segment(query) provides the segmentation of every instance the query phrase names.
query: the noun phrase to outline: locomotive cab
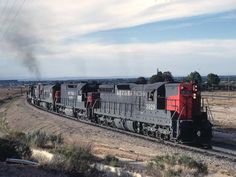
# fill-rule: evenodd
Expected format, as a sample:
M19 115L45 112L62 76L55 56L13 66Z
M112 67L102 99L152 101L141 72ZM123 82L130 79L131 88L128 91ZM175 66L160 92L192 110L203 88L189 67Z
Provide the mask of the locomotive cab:
M199 88L197 84L191 83L179 83L177 84L166 84L167 99L166 102L166 110L171 111L172 115L172 125L173 133L174 137L175 137L183 142L196 142L200 144L208 144L212 137L212 126L210 122L207 117L207 112L201 112L201 96Z

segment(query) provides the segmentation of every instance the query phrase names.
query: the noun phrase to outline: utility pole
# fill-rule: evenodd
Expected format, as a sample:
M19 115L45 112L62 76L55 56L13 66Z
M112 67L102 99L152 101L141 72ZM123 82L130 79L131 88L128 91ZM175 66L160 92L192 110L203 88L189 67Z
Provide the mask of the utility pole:
M229 86L230 82L229 77L228 75L228 95L230 98L230 94L229 89L230 91Z

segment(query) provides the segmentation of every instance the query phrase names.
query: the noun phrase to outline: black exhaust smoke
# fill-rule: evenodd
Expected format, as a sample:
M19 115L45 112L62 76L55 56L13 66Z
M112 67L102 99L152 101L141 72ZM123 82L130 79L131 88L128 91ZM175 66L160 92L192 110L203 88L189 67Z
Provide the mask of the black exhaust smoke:
M35 54L35 46L37 43L36 31L32 22L32 15L26 13L26 12L23 7L20 12L15 18L6 14L10 14L9 13L5 13L5 18L4 15L2 19L7 19L5 25L4 23L5 28L3 28L3 38L8 47L9 47L10 51L16 54L17 59L20 59L23 66L27 68L29 72L33 74L34 75L36 79L40 80L41 76L39 64ZM17 10L18 7L14 7L16 8L12 11ZM9 9L9 11L12 10L13 9Z

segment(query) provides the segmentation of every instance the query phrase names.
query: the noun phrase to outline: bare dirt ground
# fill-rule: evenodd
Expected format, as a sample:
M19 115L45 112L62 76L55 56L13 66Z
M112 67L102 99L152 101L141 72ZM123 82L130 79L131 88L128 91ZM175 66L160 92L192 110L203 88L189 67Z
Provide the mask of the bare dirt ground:
M236 98L234 98L232 97L236 97L236 92L204 92L203 94L209 95L205 100L204 98L204 102L210 109L211 114L212 112L212 116L213 120L212 119L213 124L222 129L236 133ZM230 98L218 97L214 97L216 96L223 96L228 97Z
M12 98L16 96L20 96L24 91L25 93L25 88L19 87L0 87L0 101L6 100L7 99Z
M189 152L186 152L180 149L174 148L140 139L132 137L118 133L110 131L97 127L92 126L70 120L64 119L60 117L37 109L38 108L33 107L26 102L24 97L21 97L6 107L1 107L0 112L5 117L9 124L10 128L20 131L26 132L38 130L47 131L45 132L61 133L64 137L67 144L89 144L92 146L92 150L95 155L104 156L108 154L111 154L128 161L140 161L144 162L148 160L156 155L171 154L175 153L184 154L188 155L194 158L202 161L207 164L210 170L211 175L214 174L214 176L230 175L233 176L236 172L236 164L212 157L207 157L201 154L197 154Z

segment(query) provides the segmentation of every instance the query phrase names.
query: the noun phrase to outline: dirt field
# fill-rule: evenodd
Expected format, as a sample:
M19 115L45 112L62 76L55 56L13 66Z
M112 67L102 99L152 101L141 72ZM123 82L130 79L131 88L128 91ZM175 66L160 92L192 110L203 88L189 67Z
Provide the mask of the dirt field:
M0 105L7 101L8 100L9 100L18 96L21 96L26 90L26 88L20 87L0 87Z
M227 96L236 97L236 92L205 92L202 94L205 94L209 95L204 101L205 105L209 106L210 110L210 113L212 113L213 123L215 125L220 128L225 129L228 131L232 131L236 132L236 98L228 98L214 97L217 96Z

